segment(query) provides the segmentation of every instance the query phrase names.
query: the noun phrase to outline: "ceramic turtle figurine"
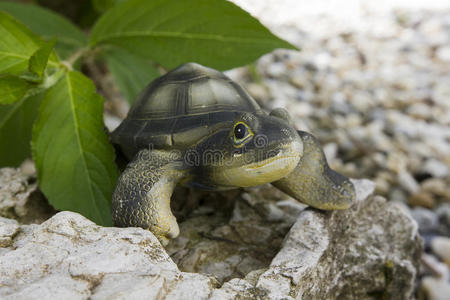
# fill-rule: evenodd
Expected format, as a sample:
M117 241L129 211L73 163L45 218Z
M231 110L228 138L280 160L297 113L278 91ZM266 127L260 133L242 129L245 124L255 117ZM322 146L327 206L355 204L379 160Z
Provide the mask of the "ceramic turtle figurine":
M112 140L130 162L120 176L112 198L112 214L115 225L122 227L134 226L150 229L164 245L170 239L179 235L179 227L170 207L170 199L176 184L214 191L253 186L269 183L296 199L318 209L331 210L348 208L355 199L354 187L348 178L330 169L318 141L311 134L293 129L286 109L276 109L267 115L259 106L240 86L218 71L193 63L182 65L150 83L141 93L131 108L127 117L111 135Z

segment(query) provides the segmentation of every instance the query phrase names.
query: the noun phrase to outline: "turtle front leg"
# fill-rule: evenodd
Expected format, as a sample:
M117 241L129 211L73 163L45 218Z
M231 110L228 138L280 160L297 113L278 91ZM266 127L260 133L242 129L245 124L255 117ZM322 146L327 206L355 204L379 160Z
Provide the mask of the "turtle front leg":
M326 210L336 210L349 208L355 200L355 190L353 185L349 179L333 170L329 167L324 154L320 145L316 138L307 132L299 131L298 132L303 142L303 155L294 171L290 173L287 177L272 183L276 187L299 201L316 208Z
M187 173L181 169L182 163L180 159L180 155L173 152L143 149L139 151L120 176L112 197L112 217L116 226L123 227L141 227L150 230L160 240L163 245L167 244L169 238L176 238L179 233L179 229L176 219L173 215L170 206L170 199L177 182Z

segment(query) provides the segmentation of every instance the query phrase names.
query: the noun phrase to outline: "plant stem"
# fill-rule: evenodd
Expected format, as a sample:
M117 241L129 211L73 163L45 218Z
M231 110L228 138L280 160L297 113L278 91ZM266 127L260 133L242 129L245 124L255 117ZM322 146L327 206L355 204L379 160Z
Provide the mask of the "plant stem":
M60 69L50 76L49 75L41 85L41 88L45 89L49 88L55 84L66 72L68 70L64 69Z
M84 48L81 48L79 49L70 56L65 62L72 67L75 62L82 56L86 54L86 53L90 51L90 48L86 48L88 47Z

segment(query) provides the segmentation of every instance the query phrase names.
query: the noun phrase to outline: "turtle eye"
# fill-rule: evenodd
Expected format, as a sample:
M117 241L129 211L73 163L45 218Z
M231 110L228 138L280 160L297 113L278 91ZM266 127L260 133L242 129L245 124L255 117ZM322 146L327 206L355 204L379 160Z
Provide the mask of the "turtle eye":
M233 131L233 141L235 145L239 147L243 145L246 141L248 141L251 136L253 136L253 132L250 129L245 123L241 122L237 122L234 126Z
M240 123L236 125L234 129L234 134L236 138L237 139L241 139L245 137L247 130L244 124Z

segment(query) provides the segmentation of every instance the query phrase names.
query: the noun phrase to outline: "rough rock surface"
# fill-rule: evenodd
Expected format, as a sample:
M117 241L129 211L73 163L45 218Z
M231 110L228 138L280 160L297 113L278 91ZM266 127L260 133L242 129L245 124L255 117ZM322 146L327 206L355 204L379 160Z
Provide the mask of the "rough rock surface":
M203 228L200 219L196 234L192 228L190 232L195 243L183 242L187 246L208 243L208 247L215 247L216 254L196 252L188 247L183 248L187 256L193 256L191 268L202 273L182 272L153 235L149 232L138 228L111 228L99 227L76 213L66 212L59 213L40 225L20 225L14 220L0 218L0 298L5 299L42 299L47 297L66 299L135 299L164 297L168 299L256 299L318 299L342 297L349 299L373 299L385 296L391 299L406 299L411 297L415 280L418 257L421 252L421 242L416 225L401 208L378 197L368 196L374 187L369 181L356 181L358 201L350 210L338 212L321 212L313 209L283 210L283 205L289 207L289 200L280 201L282 205L275 206L269 201L265 203L252 201L251 196L243 196L247 201L237 200L228 219L228 228L241 228L234 241L220 238L221 234L226 235L226 223L211 224L209 228ZM283 218L296 220L284 240L273 237L282 235L283 231L272 232L278 226L263 226L263 219L270 216L266 222L286 227L289 222ZM273 246L266 246L275 256L272 260L255 255L262 242L274 239ZM250 226L244 230L244 223L239 223L252 209L261 219L253 216L249 220ZM244 245L254 253L250 255L242 255ZM233 270L226 274L219 273L231 265ZM260 226L260 231L251 231L254 225ZM184 234L183 224L193 218L189 218L180 225ZM180 269L187 268L186 259ZM181 236L175 245L187 237ZM274 248L277 244L282 248L278 251ZM201 204L196 213L202 211ZM212 211L206 215L215 216ZM219 257L214 264L210 262Z
M32 170L29 174L23 170L11 168L0 168L0 217L3 217L16 219L25 224L34 223L41 223L55 213L55 211L47 202L37 188L36 176Z

